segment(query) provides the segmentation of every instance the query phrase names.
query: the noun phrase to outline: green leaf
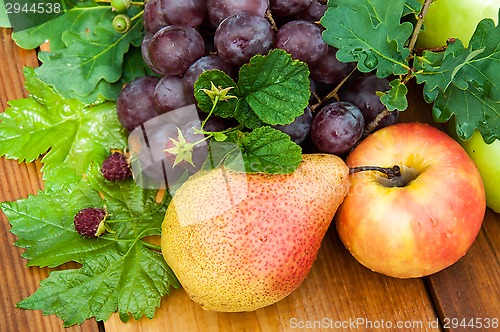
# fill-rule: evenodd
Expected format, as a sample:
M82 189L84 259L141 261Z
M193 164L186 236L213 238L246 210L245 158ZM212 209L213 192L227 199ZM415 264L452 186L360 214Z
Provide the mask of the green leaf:
M403 16L410 15L410 14L417 15L420 13L422 7L422 3L417 0L407 0L403 11Z
M500 27L494 25L493 20L485 19L478 24L476 31L472 37L468 48L464 48L460 40L449 44L444 53L424 52L421 57L416 57L415 66L417 83L424 83L424 96L427 102L433 102L433 115L436 121L445 122L455 115L457 135L462 139L466 140L471 137L475 129L479 130L486 142L490 143L496 139L500 139L500 85L498 78L500 71Z
M226 74L219 70L215 69L203 72L198 78L194 85L195 97L198 102L198 107L203 111L207 113L211 112L213 106L213 102L209 95L202 89L211 90L212 83L218 88L222 89L227 88L233 88L229 91L229 95L240 96L239 89L235 82ZM212 114L224 118L233 118L235 115L235 110L238 99L236 98L232 98L227 100L219 102L215 108Z
M0 114L0 156L4 156L22 161L32 161L45 154L42 159L43 166L42 170L46 188L63 186L78 180L88 167L91 161L102 162L107 156L111 148L124 148L127 144L125 131L117 119L115 104L110 102L91 106L85 105L77 99L65 99L46 84L38 79L31 68L25 68L26 87L30 94L28 98L10 101L10 107Z
M149 75L145 66L137 65L143 63L143 59L139 48L131 46L128 52L124 56L123 70L122 75L118 81L114 83L111 83L101 79L91 94L87 95L79 95L73 90L68 91L65 95L68 98L75 98L87 104L96 103L96 101L116 100L123 86L127 83L138 77Z
M266 125L258 116L252 109L244 97L238 100L234 116L237 121L242 124L247 128L251 129L255 129Z
M151 235L160 235L163 218L168 200L161 203L155 203L156 191L140 189L132 180L117 183L108 181L101 176L97 165L93 164L86 176L81 182L63 190L53 191L47 190L29 198L12 203L2 203L1 207L12 225L12 233L18 237L16 245L27 250L23 255L31 266L57 266L66 262L75 261L82 264L82 268L60 271L53 271L34 294L18 303L18 308L40 310L47 314L55 314L64 320L64 326L80 324L86 319L94 317L98 320L106 320L112 312L119 311L121 318L131 314L136 320L145 315L151 319L162 298L171 288L180 286L173 273L166 264L161 254L150 249L141 239ZM108 212L107 225L111 231L96 239L82 237L75 230L73 224L73 216L81 209L89 206L106 208Z
M89 17L89 21L78 31L66 30L62 35L62 40L67 45L64 49L48 52L39 52L39 59L43 64L36 71L41 80L53 86L64 95L72 91L79 95L86 96L92 94L99 82L103 80L109 83L114 83L118 81L122 74L123 58L131 43L138 44L142 37L142 24L140 20L135 21L131 29L123 35L114 31L110 23L114 15L109 6L106 11Z
M400 79L395 79L390 82L391 89L386 93L381 96L381 102L385 105L387 109L391 111L396 110L404 111L408 108L408 104L406 96L408 92L408 89L405 84L402 83Z
M0 0L0 27L6 28L10 28L11 26L9 18L6 12L5 4L4 0Z
M296 60L292 60L291 56L282 50L274 49L267 56L258 55L254 56L249 62L240 68L238 84L242 96L244 96L245 101L262 122L271 125L282 125L290 123L298 116L302 114L309 101L310 91L309 71L306 64ZM245 107L246 112L246 105L240 103L238 106Z
M246 172L261 172L271 174L285 174L292 173L298 166L302 159L302 151L300 146L291 141L290 136L278 130L268 127L263 127L255 129L251 132L246 134L240 138L238 144L241 149Z
M133 46L139 47L143 37L141 19L135 20L130 30L122 35L113 29L111 22L115 14L109 6L101 6L91 1L82 1L62 15L41 25L29 29L14 33L13 38L20 47L31 49L37 47L48 39L50 43L50 52L38 52L39 58L42 64L36 71L40 79L52 86L66 98L77 98L86 103L91 103L98 99L116 100L123 84L134 78L144 75L146 67L141 57L137 57L137 52ZM139 10L133 5L128 14L132 15ZM131 56L133 61L127 59L130 53L136 53Z
M62 15L45 23L26 30L16 31L12 34L12 38L18 46L27 49L34 49L49 40L51 50L54 51L62 49L66 47L65 43L62 40L62 35L64 31L77 31L86 26L89 19L91 24L95 23L91 18L107 10L105 7L99 6L93 1L87 0L82 1L78 1L75 6Z
M363 72L369 72L376 70L377 77L386 77L392 74L399 75L406 74L410 68L408 63L409 49L404 46L413 32L413 25L408 22L401 23L401 18L406 10L407 0L394 0L389 3L385 0L338 0L328 2L329 8L321 20L321 24L327 29L323 33L323 37L326 43L339 49L336 55L341 62L358 62L358 69Z

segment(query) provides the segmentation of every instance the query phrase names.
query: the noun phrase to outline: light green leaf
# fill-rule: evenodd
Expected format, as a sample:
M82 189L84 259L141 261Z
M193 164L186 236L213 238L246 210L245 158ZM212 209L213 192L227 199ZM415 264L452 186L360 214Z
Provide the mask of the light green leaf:
M4 203L0 205L12 225L12 233L18 237L16 245L27 250L22 256L29 260L28 265L54 267L70 261L82 263L82 268L69 270L52 272L35 293L18 304L19 308L41 310L46 314L55 314L64 320L64 326L80 324L86 319L94 317L98 320L106 320L112 312L118 311L123 318L130 314L137 319L144 315L151 319L163 296L169 293L170 287L180 287L179 283L159 252L154 251L142 240L145 236L160 235L162 223L168 200L161 203L155 201L156 191L140 189L131 179L123 182L109 182L102 177L97 164L93 164L86 176L80 183L55 191L46 190L28 198L11 203ZM87 207L105 207L108 212L107 227L111 230L97 239L85 238L77 233L73 225L73 217L81 209Z
M0 27L6 28L10 28L11 26L9 18L6 12L5 4L4 0L0 0Z
M63 186L78 180L88 167L91 161L102 162L107 156L111 148L123 149L127 144L126 133L116 117L115 103L104 103L93 106L87 106L76 99L65 99L47 85L38 79L31 68L25 68L26 86L30 94L28 98L10 101L10 107L5 112L0 114L0 156L4 156L22 161L32 161L43 155L42 161L43 165L42 170L46 188Z

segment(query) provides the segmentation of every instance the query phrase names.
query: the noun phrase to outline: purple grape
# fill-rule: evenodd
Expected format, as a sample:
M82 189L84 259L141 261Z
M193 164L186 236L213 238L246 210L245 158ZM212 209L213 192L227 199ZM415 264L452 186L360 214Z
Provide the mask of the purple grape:
M161 74L161 72L157 69L154 66L151 62L149 55L148 49L152 39L154 32L147 32L144 36L141 45L141 51L142 57L145 63L153 72L157 74Z
M163 76L157 84L155 89L154 96L154 101L155 107L158 113L162 114L175 109L195 103L194 96L186 93L184 88L183 81L182 77L178 76Z
M337 49L333 47L329 46L327 55L323 57L317 61L313 64L309 66L310 72L310 77L318 82L329 84L335 84L341 81L350 74L352 70L356 67L356 63L353 62L347 63L340 62L336 57Z
M323 16L328 8L327 4L323 4L319 1L317 0L313 0L309 6L303 11L299 13L296 15L296 19L310 21L315 22L320 21L320 20Z
M190 65L204 55L205 49L205 44L203 39L199 33L193 28L180 26L171 25L158 30L153 36L148 49L149 55L152 65L164 75L183 75Z
M250 14L237 14L227 18L220 24L215 33L214 41L220 57L224 60L233 64L233 65L240 66L249 61L250 58L257 54L267 54L272 47L273 35L273 31L269 22L263 17Z
M270 6L272 13L281 16L291 16L295 14L299 13L305 10L311 4L312 0L270 0Z
M364 129L364 121L362 113L355 105L345 102L333 102L323 106L315 116L311 128L311 139L316 148L322 152L329 153L341 156L351 150L362 136Z
M226 18L233 15L243 13L252 14L264 17L265 14L269 6L269 0L248 0L244 1L238 0L207 0L207 8L209 20L212 25L216 27Z
M129 132L139 126L146 121L158 116L158 114L154 106L153 98L156 85L159 81L158 78L150 76L142 76L128 83L121 91L117 99L116 106L118 119L125 129Z
M285 24L278 30L274 44L275 48L280 48L291 54L292 58L300 60L310 65L311 65L327 55L328 49L328 45L322 40L322 29L317 25L309 21L295 20Z
M203 22L206 15L206 4L207 0L158 0L158 11L170 25L178 25L192 27L199 27Z
M357 106L361 111L363 115L366 126L373 121L379 113L385 109L385 107L380 100L380 97L376 94L378 91L383 92L390 90L389 80L383 78L379 78L374 74L367 74L369 75L358 76L347 88L347 92L344 94L342 99ZM385 117L379 125L378 129L396 122L399 115L399 111L393 111L389 116Z
M158 0L149 0L144 4L143 23L145 31L154 33L164 27L168 25L164 17L159 13L158 6Z
M184 75L183 80L184 88L187 94L194 95L194 85L200 74L207 70L218 69L222 71L228 75L234 78L236 71L234 67L230 64L222 59L217 55L208 55L199 59L194 63L190 66Z
M309 134L312 123L313 118L310 107L306 107L303 114L294 119L292 123L285 125L280 125L273 127L287 134L291 137L292 141L298 144L303 143Z

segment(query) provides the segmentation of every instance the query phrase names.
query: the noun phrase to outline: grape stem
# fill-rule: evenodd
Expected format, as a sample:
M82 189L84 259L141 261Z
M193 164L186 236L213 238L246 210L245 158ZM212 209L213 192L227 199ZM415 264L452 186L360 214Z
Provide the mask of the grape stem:
M267 19L271 26L274 32L275 30L275 33L278 29L277 25L272 15L272 13L270 9L267 9L265 14L265 18Z
M340 89L345 83L352 75L354 73L358 70L357 69L356 66L343 80L339 82L335 88L326 96L317 103L311 106L311 110L313 113L315 109L321 106L327 101L332 98L335 98L335 100L340 101L340 99L338 95L338 92ZM315 96L317 96L316 93Z
M392 166L394 167L389 167L369 166L365 166L349 167L349 174L352 174L364 171L377 171L382 173L390 180L399 177L401 177L401 170L400 166L396 165Z
M380 123L385 117L389 115L391 111L390 111L386 108L385 108L380 112L379 112L375 118L368 124L363 134L363 138L367 136L371 133L377 129Z

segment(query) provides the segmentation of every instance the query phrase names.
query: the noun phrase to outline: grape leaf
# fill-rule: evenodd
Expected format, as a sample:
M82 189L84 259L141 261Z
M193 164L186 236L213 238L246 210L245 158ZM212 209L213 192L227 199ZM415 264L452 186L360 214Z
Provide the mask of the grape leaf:
M401 18L406 7L407 0L397 0L391 1L389 6L387 0L340 0L328 2L329 8L321 20L321 24L327 29L323 33L323 38L326 43L339 49L336 55L341 62L358 62L358 69L362 72L369 72L376 70L377 77L386 77L392 74L399 75L406 74L410 68L408 63L409 49L404 46L413 31L413 25L408 22L401 23Z
M417 83L424 83L424 96L427 102L433 102L433 116L437 122L446 122L455 114L457 135L464 140L471 137L476 128L480 131L485 141L489 143L500 138L500 85L498 78L500 71L500 27L494 25L493 20L485 19L478 24L476 31L472 37L468 48L464 48L462 42L458 40L449 44L444 53L424 52L422 56L416 57L415 66Z
M241 150L246 172L261 172L269 174L277 173L282 174L292 173L298 166L302 159L302 151L300 146L291 141L290 136L278 130L268 127L260 127L251 132L240 135L237 144Z
M101 162L106 158L111 148L124 148L127 144L126 135L116 116L115 104L110 102L89 106L85 105L77 99L65 99L46 84L40 81L36 76L32 68L25 68L26 87L30 94L28 98L10 101L10 107L0 114L0 156L4 156L22 161L32 161L44 154L42 161L43 165L42 169L46 187L58 187L75 181L84 173L91 161Z
M282 125L291 123L295 118L303 113L308 104L310 93L309 71L306 64L297 60L292 60L291 56L282 50L274 49L265 56L257 55L251 58L249 62L241 67L239 74L238 84L241 93L245 101L262 122L271 125Z
M28 298L22 300L17 306L24 309L42 310L46 314L55 314L64 320L64 326L80 324L86 319L94 317L98 320L105 320L116 310L124 320L130 313L136 320L145 315L152 318L162 296L169 293L171 287L180 287L179 283L159 252L149 249L149 245L141 239L146 236L159 235L168 199L160 203L155 202L156 191L140 189L131 179L120 183L107 181L101 177L97 164L93 163L83 180L76 184L57 191L46 190L22 200L0 205L12 225L11 232L18 237L16 245L27 250L22 256L28 259L31 266L57 266L66 262L75 261L82 264L82 268L51 272L48 278L41 282L40 288ZM97 239L85 238L76 233L73 224L73 216L81 209L89 206L104 207L108 210L107 226L111 230Z

